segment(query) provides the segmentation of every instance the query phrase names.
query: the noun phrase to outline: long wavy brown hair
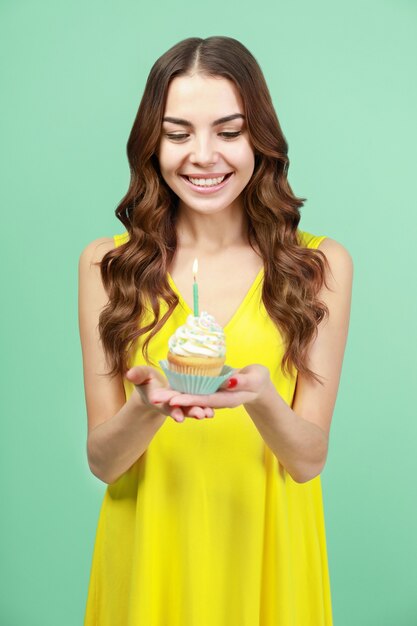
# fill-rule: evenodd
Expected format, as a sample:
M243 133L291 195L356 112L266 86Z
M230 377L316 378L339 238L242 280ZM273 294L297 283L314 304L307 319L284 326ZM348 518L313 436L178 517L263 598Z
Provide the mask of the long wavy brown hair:
M169 285L167 275L177 247L176 224L178 198L162 179L156 154L159 143L168 88L174 77L198 72L204 75L223 77L234 82L243 100L248 132L255 154L254 172L242 195L248 223L248 238L251 246L261 253L264 262L263 301L269 315L281 333L285 348L281 368L283 373L290 373L293 366L307 377L321 383L320 377L307 366L307 351L317 332L318 324L329 314L327 306L316 298L320 289L326 283L325 272L328 265L325 255L319 250L306 248L299 240L297 230L305 198L295 198L287 179L289 163L287 143L280 126L264 76L254 56L238 40L228 37L214 36L207 38L187 38L172 47L156 61L151 69L127 145L127 152L131 175L128 191L117 207L116 215L128 231L129 241L105 254L100 264L102 280L110 300L99 317L99 331L109 368L108 376L124 375L139 339L146 362L154 365L148 355L149 341L162 327L178 304L178 297ZM152 311L152 321L145 325L140 324L146 313ZM167 311L161 316L161 301L166 301Z

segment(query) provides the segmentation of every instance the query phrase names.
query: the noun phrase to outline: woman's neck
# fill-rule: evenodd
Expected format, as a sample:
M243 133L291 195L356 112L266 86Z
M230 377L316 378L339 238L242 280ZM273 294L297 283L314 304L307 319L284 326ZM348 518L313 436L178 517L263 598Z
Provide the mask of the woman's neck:
M179 208L176 228L178 241L178 245L184 248L197 249L211 253L230 247L241 246L248 243L247 228L247 218L243 208L230 206L226 209L213 214L204 214L191 210L186 207Z

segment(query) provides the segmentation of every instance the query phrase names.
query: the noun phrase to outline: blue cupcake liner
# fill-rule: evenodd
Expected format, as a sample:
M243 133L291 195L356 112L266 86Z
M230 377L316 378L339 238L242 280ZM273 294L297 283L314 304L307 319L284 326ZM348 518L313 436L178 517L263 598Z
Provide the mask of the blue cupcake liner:
M175 372L169 369L168 362L167 360L161 360L159 363L167 378L171 388L177 391L197 395L210 394L216 392L222 384L232 375L235 370L234 368L224 365L219 376L213 377L207 376L183 374Z

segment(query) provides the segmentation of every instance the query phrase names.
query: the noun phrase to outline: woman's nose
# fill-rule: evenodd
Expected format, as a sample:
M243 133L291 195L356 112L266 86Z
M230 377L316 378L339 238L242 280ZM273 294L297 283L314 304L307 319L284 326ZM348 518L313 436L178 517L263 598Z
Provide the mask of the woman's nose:
M213 142L208 138L196 138L191 148L190 161L196 164L206 165L211 164L216 162L217 158L217 154L214 149Z

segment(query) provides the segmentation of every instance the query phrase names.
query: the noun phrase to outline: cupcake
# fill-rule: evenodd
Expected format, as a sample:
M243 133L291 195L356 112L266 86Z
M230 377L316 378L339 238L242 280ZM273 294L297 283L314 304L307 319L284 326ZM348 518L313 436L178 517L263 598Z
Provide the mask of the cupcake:
M182 392L196 394L207 394L214 393L233 373L233 368L225 365L225 337L223 329L216 322L214 317L203 311L200 316L189 315L185 324L179 327L169 340L167 360L160 361L161 367L165 374L172 389Z
M169 367L172 371L183 374L210 376L217 376L221 373L225 360L225 336L222 327L215 321L214 317L203 311L199 317L189 315L185 324L179 327L171 337L168 342L169 351L167 357Z

